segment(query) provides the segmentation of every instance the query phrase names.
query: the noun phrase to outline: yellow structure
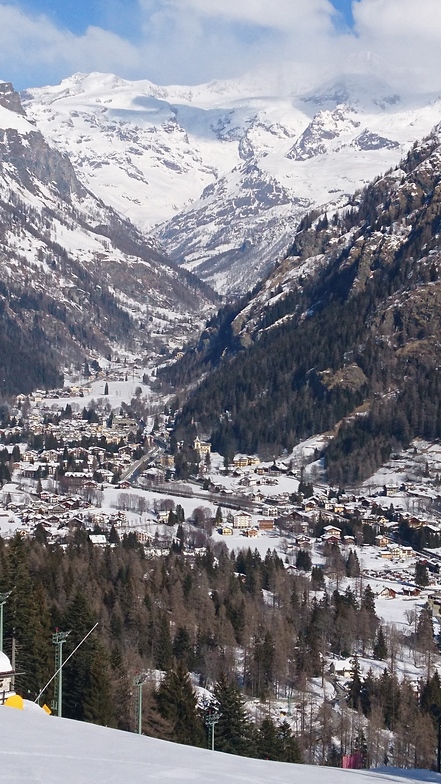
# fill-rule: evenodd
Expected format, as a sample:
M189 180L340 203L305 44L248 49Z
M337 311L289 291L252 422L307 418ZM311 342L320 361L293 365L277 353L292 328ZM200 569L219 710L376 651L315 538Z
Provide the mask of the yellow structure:
M14 694L7 698L4 703L5 706L17 709L23 710L24 706L24 701L22 697L20 695Z

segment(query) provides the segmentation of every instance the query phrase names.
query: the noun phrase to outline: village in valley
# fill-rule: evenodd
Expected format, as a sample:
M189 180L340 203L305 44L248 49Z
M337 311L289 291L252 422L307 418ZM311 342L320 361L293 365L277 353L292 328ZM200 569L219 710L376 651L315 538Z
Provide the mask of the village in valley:
M441 604L441 580L438 576L441 559L441 447L416 441L408 451L396 456L372 478L357 489L332 488L326 485L320 451L324 437L310 439L296 447L291 454L264 463L256 456L236 455L231 464L212 452L209 443L197 435L191 446L197 470L185 478L175 476L176 455L170 453L170 436L174 413L167 407L143 417L139 412L149 399L150 391L145 374L141 378L138 364L125 363L106 370L87 368L87 378L64 388L18 396L14 407L4 413L0 437L2 488L0 492L0 534L4 539L19 534L64 545L81 530L94 546L106 547L130 535L152 557L167 553L178 542L180 550L188 559L207 548L256 549L262 554L274 549L283 557L287 570L300 571L317 567L337 585L348 576L343 565L351 552L357 560L356 578L371 582L377 600L431 601L437 615Z

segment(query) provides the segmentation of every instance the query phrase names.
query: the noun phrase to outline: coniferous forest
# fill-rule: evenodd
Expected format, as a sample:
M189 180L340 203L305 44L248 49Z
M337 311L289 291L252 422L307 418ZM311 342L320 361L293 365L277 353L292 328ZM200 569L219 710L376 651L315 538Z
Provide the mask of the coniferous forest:
M144 734L197 746L211 745L206 715L215 707L219 714L216 729L216 749L230 753L287 761L340 765L342 755L358 749L366 765L379 765L388 758L392 764L416 767L434 766L437 718L441 709L441 685L433 665L436 652L431 617L424 609L401 634L380 625L370 587L356 578L361 573L354 552L345 560L337 549L328 548L325 571L304 558L299 565L305 572L292 574L274 551L263 557L250 549L235 554L218 545L190 559L181 553L182 539L176 538L168 556L149 558L131 534L106 549L95 548L81 529L74 531L66 548L46 543L43 533L32 541L18 536L7 542L0 540L0 591L13 591L5 606L5 650L10 655L13 636L16 650L16 690L34 700L54 672L53 630L69 631L62 654L65 660L96 622L97 628L64 667L63 716L136 732L136 677L145 674L142 726ZM334 681L332 657L352 656L352 673L347 695L340 688L334 701L327 700L325 690L319 710L310 695L311 678L319 689ZM423 666L418 688L397 676L396 661L404 648ZM357 657L369 655L384 663L384 669L361 676ZM275 699L284 701L287 710L275 720L270 708ZM195 685L207 688L213 697L197 699ZM340 589L342 576L354 577L353 588ZM54 693L50 686L41 699L49 705ZM324 573L331 579L325 590Z

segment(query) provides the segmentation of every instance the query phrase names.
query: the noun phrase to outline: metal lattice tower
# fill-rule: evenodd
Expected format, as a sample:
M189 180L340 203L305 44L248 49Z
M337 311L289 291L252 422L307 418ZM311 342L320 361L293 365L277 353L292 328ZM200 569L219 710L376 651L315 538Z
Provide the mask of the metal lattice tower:
M142 734L142 688L148 677L148 673L142 672L144 673L137 674L134 679L135 695L135 713L137 730L138 734Z
M5 592L0 594L0 652L4 651L3 650L3 621L4 605L11 594L12 590Z
M215 726L219 721L222 715L219 709L214 704L209 704L206 710L205 717L204 721L207 727L211 728L211 750L215 751L214 750L215 746Z
M52 641L55 647L55 673L58 673L58 679L55 680L54 693L54 697L52 704L53 711L57 713L58 716L62 717L62 668L63 664L62 653L62 647L71 631L61 632L57 630L52 636Z

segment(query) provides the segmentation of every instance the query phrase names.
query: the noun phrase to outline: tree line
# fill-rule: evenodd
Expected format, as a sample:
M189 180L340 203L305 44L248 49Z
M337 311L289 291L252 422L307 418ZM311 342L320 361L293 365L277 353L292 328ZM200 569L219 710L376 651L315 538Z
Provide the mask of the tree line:
M186 532L183 524L167 556L148 558L134 536L114 537L112 547L94 548L83 528L74 528L66 547L46 543L48 538L0 540L0 591L13 590L5 606L5 650L10 653L12 636L16 647L16 688L24 697L35 699L54 671L54 646L50 638L55 628L70 632L63 649L65 658L97 622L98 627L64 668L63 716L130 730L135 730L134 681L136 673L162 671L163 680L147 684L142 723L144 733L199 746L208 744L207 707L196 702L194 684L210 689L221 717L215 731L219 750L285 760L299 760L335 764L355 744L354 732L344 731L337 749L334 730L340 719L327 701L320 709L312 702L308 684L310 678L332 678L325 663L329 656L374 656L380 660L397 690L395 669L400 649L407 649L427 672L419 693L434 676L433 664L436 651L429 617L412 618L408 631L400 636L380 625L371 588L363 583L354 553L341 564L332 546L327 553L323 570L303 561L299 558L299 572L292 573L274 551L263 557L251 549L229 554L221 544L189 559L182 554ZM384 746L386 730L402 725L400 704L394 696L395 714L391 720L383 704L384 687L370 687L368 682L353 686L345 720L357 711L365 718L356 721L359 730L367 733L373 716ZM298 701L296 726L272 719L269 708L273 700ZM246 712L245 699L258 699L260 713L257 720ZM355 578L354 588L341 589L343 575ZM412 704L418 717L428 714L421 701ZM434 752L433 733L428 735L426 759ZM49 703L53 696L50 686L42 698Z

